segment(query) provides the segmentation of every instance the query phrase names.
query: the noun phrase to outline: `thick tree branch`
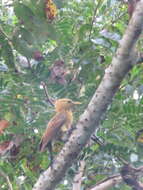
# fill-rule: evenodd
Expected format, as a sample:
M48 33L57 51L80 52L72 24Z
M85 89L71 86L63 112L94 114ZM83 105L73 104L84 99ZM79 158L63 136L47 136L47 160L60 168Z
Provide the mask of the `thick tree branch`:
M143 28L143 0L138 3L136 10L133 15L130 21L127 29L121 41L118 49L114 57L110 66L106 69L104 77L95 93L90 102L87 108L81 116L79 120L73 133L57 157L54 161L53 165L53 169L49 168L43 173L40 176L33 188L33 190L53 190L56 186L63 178L68 168L72 165L74 160L75 160L82 149L86 144L92 134L98 126L101 119L103 115L112 101L112 99L125 76L130 70L136 62L136 56L134 52L134 48L135 44L141 33Z
M108 178L103 181L102 181L92 188L89 190L108 190L115 186L117 184L118 184L122 182L122 178L120 174L114 176L112 176Z
M136 168L130 165L130 164L126 164L122 167L121 171L121 175L123 179L123 180L128 186L132 187L132 190L143 190L143 183L140 182L138 178L139 178L139 174L142 173L143 173L143 166L142 166L138 168Z
M108 190L112 188L114 186L124 181L127 185L132 187L133 190L141 190L143 189L143 185L138 179L138 178L143 175L141 175L143 172L143 166L136 168L132 166L128 163L127 162L122 160L122 161L126 163L124 165L121 169L121 174L116 174L118 175L111 176L99 182L93 187L88 190Z

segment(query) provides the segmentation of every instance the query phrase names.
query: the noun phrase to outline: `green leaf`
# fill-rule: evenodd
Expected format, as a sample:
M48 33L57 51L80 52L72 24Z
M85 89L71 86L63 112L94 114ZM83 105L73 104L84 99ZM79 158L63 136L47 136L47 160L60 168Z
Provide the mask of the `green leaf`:
M1 48L0 46L1 51L1 55L5 61L5 63L8 67L13 69L15 68L14 61L13 51L11 45L10 41L9 40L2 30L0 28L0 38Z

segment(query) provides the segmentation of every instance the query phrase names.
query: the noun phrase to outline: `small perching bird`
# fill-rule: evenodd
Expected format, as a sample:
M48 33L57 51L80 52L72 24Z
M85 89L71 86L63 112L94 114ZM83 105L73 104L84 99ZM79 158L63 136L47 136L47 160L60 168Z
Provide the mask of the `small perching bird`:
M55 101L55 110L56 112L55 116L51 119L47 125L47 127L41 139L40 146L40 152L44 152L46 150L46 146L48 148L50 153L51 159L51 165L52 163L53 158L52 153L52 142L58 135L63 128L67 128L65 129L68 130L71 128L73 121L73 116L72 109L74 106L75 105L82 104L79 102L75 102L69 99L65 99L67 98L63 99L59 99Z

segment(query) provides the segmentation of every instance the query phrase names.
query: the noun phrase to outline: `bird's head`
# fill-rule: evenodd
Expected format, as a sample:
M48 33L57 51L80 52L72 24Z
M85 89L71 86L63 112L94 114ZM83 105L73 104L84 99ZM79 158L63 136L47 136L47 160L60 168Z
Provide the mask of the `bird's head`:
M78 105L82 103L78 102L76 102L75 100L75 102L70 99L65 99L67 98L63 99L60 99L56 100L55 105L56 112L64 111L69 110L70 110L75 106L73 105Z

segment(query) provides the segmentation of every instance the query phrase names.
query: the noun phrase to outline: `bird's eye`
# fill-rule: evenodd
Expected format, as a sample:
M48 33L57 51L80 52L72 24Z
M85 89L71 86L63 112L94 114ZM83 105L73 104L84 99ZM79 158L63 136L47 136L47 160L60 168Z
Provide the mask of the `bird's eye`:
M68 101L68 103L71 103L71 101Z

